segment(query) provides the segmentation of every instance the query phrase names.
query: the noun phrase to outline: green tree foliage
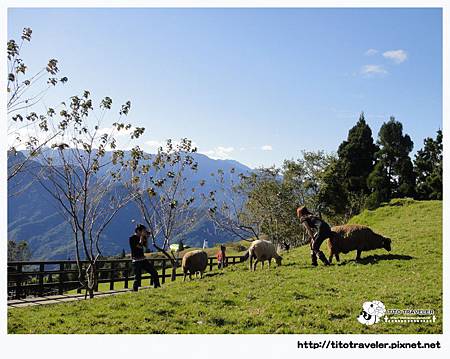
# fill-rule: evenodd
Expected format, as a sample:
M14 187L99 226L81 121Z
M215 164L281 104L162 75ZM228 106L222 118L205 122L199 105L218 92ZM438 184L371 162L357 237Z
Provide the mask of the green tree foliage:
M344 184L347 190L351 192L368 194L369 190L367 186L367 178L374 168L375 160L375 154L378 149L372 137L372 132L365 120L363 112L360 117L356 125L349 130L347 140L342 142L338 149L339 162L340 171L342 172Z
M367 206L369 209L373 209L379 206L380 203L384 202L389 201L391 194L389 189L390 187L390 180L387 172L382 162L378 162L369 176L367 181L368 185L372 190L372 192L369 196L367 202Z
M13 240L8 240L8 258L7 256L8 261L26 261L30 260L31 256L31 254L29 246L27 242L25 241L21 241L17 242Z
M382 125L379 132L379 137L377 142L381 149L376 154L378 162L368 179L368 185L371 190L370 201L370 206L376 206L382 200L387 200L391 198L413 196L415 188L415 179L412 162L409 156L414 144L408 134L403 134L403 125L391 116L390 120Z
M326 208L328 204L324 202L322 196L323 176L326 170L331 168L331 164L336 162L336 156L326 154L322 151L314 152L304 152L302 158L295 160L286 160L280 170L274 167L259 169L243 180L243 187L247 188L247 199L245 205L245 210L254 221L259 224L261 232L269 237L272 242L283 245L296 246L305 243L304 231L296 215L296 209L301 205L305 205L319 215L328 214Z
M369 189L367 185L367 179L373 170L375 161L375 154L378 148L374 143L372 136L372 132L365 120L363 112L355 126L350 129L346 140L342 142L338 149L338 158L331 161L321 174L321 188L319 192L319 202L322 203L323 210L326 215L333 218L337 222L346 222L347 219L358 213L364 208Z
M323 171L320 176L321 186L318 195L318 200L322 205L323 213L329 217L335 218L337 222L349 212L350 202L350 193L346 186L344 172L342 162L336 158L334 158Z
M443 156L442 131L438 130L435 140L429 137L424 140L424 147L416 153L414 164L414 171L416 175L416 191L418 199L435 199L442 200L442 160Z
M305 205L314 212L320 215L324 208L320 195L322 184L322 176L326 168L335 160L335 156L327 154L322 151L313 152L303 151L302 158L295 160L285 160L283 166L283 177L286 184L291 188L293 197L296 198L297 205Z
M285 178L280 177L280 169L273 168L261 168L249 178L253 181L246 205L246 210L250 212L251 216L256 219L261 226L261 232L267 235L272 242L284 246L297 246L303 239L301 226L295 214L298 206L298 199L294 194L295 188Z

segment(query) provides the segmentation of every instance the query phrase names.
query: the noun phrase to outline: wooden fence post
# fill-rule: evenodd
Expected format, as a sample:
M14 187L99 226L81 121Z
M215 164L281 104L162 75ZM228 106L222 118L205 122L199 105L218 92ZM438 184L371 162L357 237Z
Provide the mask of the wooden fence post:
M22 273L22 266L23 265L19 264L17 266L17 272L18 274L16 278L16 298L14 299L20 299L20 298L22 294L22 275L19 273Z
M178 263L179 259L180 258L175 259L175 270L172 265L171 272L171 281L175 281L176 280L176 276L178 267ZM174 276L172 279L172 274L174 271Z
M61 262L59 266L59 272L60 270L59 277L59 281L58 292L60 295L63 294L64 288L64 277L63 273L64 269L64 263Z
M44 276L43 271L44 273L44 268L45 264L43 263L41 263L39 267L39 272L40 272L38 277L39 279L39 287L38 292L39 296L42 296L44 291Z
M153 278L151 274L150 276L149 285L152 286L153 284ZM149 259L149 260L155 269L156 271L155 265L155 261L153 259Z
M95 277L94 282L95 282L94 291L98 292L98 288L99 284L98 281L99 277L98 270L99 269L97 265L97 262L95 262L94 267L94 274L95 272L94 279Z
M211 258L213 257L209 258L209 263L210 271L212 271L213 267L213 258Z
M163 259L162 262L162 284L166 283L165 282L166 270L166 259Z
M124 281L125 279L124 288L128 289L129 273L129 262L125 262Z
M83 263L81 262L79 262L80 267L79 269L81 272L81 279L77 277L77 278L79 282L84 279L83 272L84 274L83 269ZM77 289L77 293L80 294L82 290L82 287L79 285L81 284L80 282L78 287ZM77 268L78 270L78 266L77 264Z
M115 262L111 262L110 280L110 288L108 289L113 290L114 290L114 280L115 276L114 273L115 275L114 269L115 271Z

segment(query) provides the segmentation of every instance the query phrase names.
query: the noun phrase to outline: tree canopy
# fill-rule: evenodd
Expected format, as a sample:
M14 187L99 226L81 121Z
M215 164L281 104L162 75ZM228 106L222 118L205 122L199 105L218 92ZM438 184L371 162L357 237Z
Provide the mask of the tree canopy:
M437 130L436 140L429 137L424 139L424 147L417 152L414 163L414 170L417 180L416 190L418 199L435 199L442 200L442 176L443 172L442 163L443 157L442 130Z

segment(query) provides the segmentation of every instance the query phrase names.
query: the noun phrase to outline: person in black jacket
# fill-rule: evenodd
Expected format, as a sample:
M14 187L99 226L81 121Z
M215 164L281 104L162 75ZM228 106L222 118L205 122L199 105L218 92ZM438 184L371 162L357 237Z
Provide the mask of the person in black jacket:
M132 262L135 274L135 280L133 284L133 291L138 291L138 289L141 285L141 281L142 269L144 269L151 275L154 287L155 288L160 287L159 279L158 274L152 263L146 259L144 253L144 249L147 245L147 241L149 233L144 225L138 224L135 230L135 234L130 237L129 240L131 251Z
M313 266L318 266L317 257L326 265L330 265L330 264L325 255L320 249L321 244L328 238L331 238L333 234L329 225L324 221L318 217L313 215L305 206L297 208L297 215L305 228L311 239L311 258ZM315 234L313 233L312 228L316 230Z

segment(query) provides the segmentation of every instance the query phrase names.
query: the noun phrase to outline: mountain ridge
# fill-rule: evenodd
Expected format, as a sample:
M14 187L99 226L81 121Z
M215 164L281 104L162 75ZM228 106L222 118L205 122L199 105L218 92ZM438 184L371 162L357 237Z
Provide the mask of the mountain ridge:
M56 203L50 194L45 191L39 183L27 177L24 173L20 173L7 183L9 191L25 188L20 194L8 196L8 239L17 241L26 240L29 244L33 260L40 260L75 258L75 251L70 224L57 212ZM117 215L105 230L101 240L102 255L117 255L124 249L128 251L128 239L134 229L134 222L143 222L138 209L134 203L128 203ZM214 230L213 224L204 214L190 231L182 236L177 236L176 241L182 239L186 245L202 247L203 239L207 239L209 244L213 245L233 240L224 232ZM198 171L188 175L188 181L193 183L208 178L219 169L230 172L233 167L237 177L239 172L251 171L250 168L234 160L214 160L203 154L194 153L193 157L198 163ZM216 189L214 181L208 182L202 190L204 192ZM36 172L41 168L42 163L33 159L30 163L30 167L36 166ZM8 167L15 161L21 160L9 153L8 158ZM20 151L16 156L25 156Z

